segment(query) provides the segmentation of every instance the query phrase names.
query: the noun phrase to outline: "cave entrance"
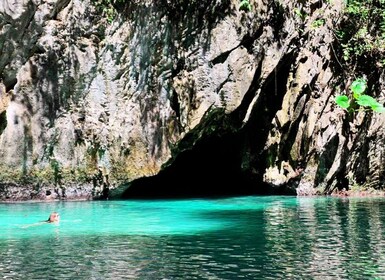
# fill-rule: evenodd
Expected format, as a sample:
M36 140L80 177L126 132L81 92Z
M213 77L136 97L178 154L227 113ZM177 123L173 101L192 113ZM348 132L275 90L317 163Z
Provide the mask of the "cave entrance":
M263 174L266 167L266 154L264 148L271 125L272 120L281 106L283 98L286 92L286 87L291 67L295 57L295 52L285 54L285 55L266 79L262 83L259 77L260 70L256 71L253 81L240 106L233 113L226 115L223 109L212 110L201 123L185 136L179 145L179 152L159 174L151 177L141 178L129 183L122 195L123 198L146 197L197 197L242 195L293 194L283 186L278 188L270 186L263 182ZM253 107L246 125L242 123L245 116L258 88L261 88L259 100ZM193 141L198 138L198 142Z
M242 153L239 149L242 138L239 133L227 133L220 136L216 135L202 140L191 149L180 153L171 164L155 176L137 179L131 183L121 197L126 198L143 198L166 197L202 197L225 196L262 194L269 194L268 190L261 182L257 182L252 176L246 172L242 171Z

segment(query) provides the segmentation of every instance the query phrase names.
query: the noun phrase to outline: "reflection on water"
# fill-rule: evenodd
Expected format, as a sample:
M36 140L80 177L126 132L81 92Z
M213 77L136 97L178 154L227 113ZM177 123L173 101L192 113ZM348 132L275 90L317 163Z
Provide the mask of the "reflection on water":
M17 279L385 279L385 273L385 199L296 198L292 197L244 197L207 200L119 201L44 204L0 204L0 278ZM63 220L57 225L48 224L24 228L26 224L32 224L48 214L52 208L60 211Z

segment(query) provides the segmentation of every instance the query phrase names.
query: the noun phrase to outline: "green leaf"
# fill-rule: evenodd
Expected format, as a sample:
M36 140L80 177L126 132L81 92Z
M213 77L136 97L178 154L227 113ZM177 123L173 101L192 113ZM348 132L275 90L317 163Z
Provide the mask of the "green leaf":
M378 104L371 106L372 110L379 113L383 113L385 112L385 108L382 106L384 105L382 105L378 103Z
M356 98L357 99L361 94L365 92L367 86L366 84L366 80L362 78L358 78L360 79L356 79L351 85L350 89L352 90L354 98Z
M360 95L357 99L357 104L358 104L365 107L371 107L379 105L379 104L373 97L366 95Z
M250 3L249 0L242 0L239 7L239 10L243 10L243 11L247 12L251 11L252 8Z
M335 102L341 107L346 109L349 108L350 104L349 98L345 95L340 95L335 98Z

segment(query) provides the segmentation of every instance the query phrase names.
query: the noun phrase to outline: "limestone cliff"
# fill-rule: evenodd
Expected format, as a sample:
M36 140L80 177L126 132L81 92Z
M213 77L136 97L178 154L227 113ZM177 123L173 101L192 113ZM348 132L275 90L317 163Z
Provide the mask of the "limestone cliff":
M94 0L2 0L0 8L0 199L96 198L109 196L171 193L188 194L255 193L274 190L303 194L325 193L356 183L380 187L384 179L383 116L364 111L352 121L348 120L345 112L334 104L335 85L340 78L333 53L333 29L343 9L343 0L321 1L253 0L251 11L239 10L239 0L160 0L110 1Z

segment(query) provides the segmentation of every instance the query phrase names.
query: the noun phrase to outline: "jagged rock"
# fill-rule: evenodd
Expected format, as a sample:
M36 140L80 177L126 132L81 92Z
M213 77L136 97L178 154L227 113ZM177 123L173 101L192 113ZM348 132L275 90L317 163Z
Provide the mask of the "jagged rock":
M236 189L238 184L244 184L248 192L257 192L266 185L273 189L297 189L299 194L327 193L349 182L377 186L382 185L384 174L382 135L383 117L365 113L350 124L343 110L336 108L332 100L335 93L334 82L338 76L333 67L333 25L343 7L343 1L335 0L332 5L319 1L250 1L253 8L251 12L239 11L237 0L211 1L130 1L115 3L113 18L101 12L100 3L88 0L4 0L0 4L0 77L5 87L0 87L0 181L3 186L46 186L39 199L50 199L54 189L67 190L54 198L106 197L107 192L123 194L136 179L154 176L161 179L149 187L154 188L172 184L174 189L183 192L182 184L191 189L206 177L211 177L209 188ZM315 27L312 23L322 16L324 25ZM2 195L15 200L18 195ZM307 15L303 18L296 11Z

